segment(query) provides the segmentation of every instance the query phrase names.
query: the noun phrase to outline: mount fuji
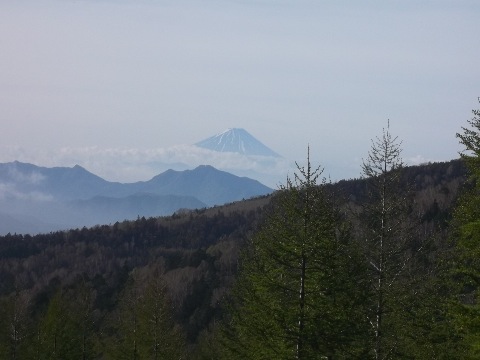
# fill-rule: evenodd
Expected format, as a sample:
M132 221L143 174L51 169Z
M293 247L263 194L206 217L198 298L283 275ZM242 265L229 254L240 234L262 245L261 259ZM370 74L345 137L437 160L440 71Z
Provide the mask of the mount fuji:
M274 157L281 157L281 156L266 146L242 128L230 128L223 132L196 143L195 145L202 148L219 152L228 152L239 153L245 155L254 155Z

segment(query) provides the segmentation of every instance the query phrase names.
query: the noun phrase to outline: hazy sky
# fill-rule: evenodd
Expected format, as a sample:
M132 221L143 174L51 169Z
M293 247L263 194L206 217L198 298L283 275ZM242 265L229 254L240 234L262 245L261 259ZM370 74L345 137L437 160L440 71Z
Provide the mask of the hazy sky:
M384 1L258 0L0 0L0 162L19 160L46 166L72 166L77 163L110 180L130 181L148 178L164 170L165 163L193 165L209 161L204 152L194 153L189 145L232 127L243 128L285 158L286 163L304 160L310 143L312 161L325 165L325 173L337 178L359 176L362 157L366 157L371 139L380 134L390 118L392 132L403 140L403 157L411 163L454 159L460 149L455 135L471 116L471 109L479 107L480 85L480 4L478 0ZM265 165L246 165L246 159L231 157L211 160L214 166L240 170L244 167L266 171ZM270 172L284 179L284 164L276 164Z

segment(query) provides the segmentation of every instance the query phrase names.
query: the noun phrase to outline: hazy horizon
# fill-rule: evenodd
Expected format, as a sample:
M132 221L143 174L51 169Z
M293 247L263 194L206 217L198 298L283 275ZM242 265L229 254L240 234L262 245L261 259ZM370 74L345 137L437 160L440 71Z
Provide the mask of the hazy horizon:
M233 173L256 172L258 179L270 186L283 182L296 161L303 162L310 145L312 161L325 167L325 175L335 179L359 177L361 159L367 155L372 139L379 135L390 119L391 131L403 141L403 158L410 164L455 159L461 149L455 135L468 120L480 94L479 48L476 44L480 3L473 1L441 1L422 3L411 1L369 1L360 3L295 0L272 1L264 0L185 1L81 0L6 1L0 3L0 43L2 47L0 82L2 141L0 148L0 163L18 160L42 166L80 166L111 181L144 180L170 167L196 167L202 162ZM266 163L234 155L208 154L196 151L192 144L232 127L245 129L264 144L284 157L283 161Z

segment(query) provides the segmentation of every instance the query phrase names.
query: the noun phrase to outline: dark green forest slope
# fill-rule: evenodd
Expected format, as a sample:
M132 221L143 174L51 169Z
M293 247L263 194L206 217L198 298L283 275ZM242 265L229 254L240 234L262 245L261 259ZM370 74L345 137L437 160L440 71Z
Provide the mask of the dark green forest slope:
M153 331L144 327L154 320L168 327L156 333L170 334L170 338L161 340L165 351L171 348L172 353L157 358L179 358L178 349L185 349L184 358L201 358L211 352L225 309L225 302L237 275L241 247L256 233L278 194L202 210L181 212L169 217L140 219L113 224L33 236L10 234L0 238L0 312L0 359L25 359L60 358L64 359L139 358L150 358L157 340L148 338ZM466 180L466 168L461 160L405 168L401 181L412 185L412 207L409 211L418 222L414 223L416 231L422 238L433 237L440 248L446 243L448 224L461 186ZM347 216L368 197L369 180L359 179L326 184L327 191L335 196L342 212ZM161 299L165 311L158 316L151 309L153 298ZM146 296L156 290L161 296ZM186 346L179 346L176 341L183 342Z

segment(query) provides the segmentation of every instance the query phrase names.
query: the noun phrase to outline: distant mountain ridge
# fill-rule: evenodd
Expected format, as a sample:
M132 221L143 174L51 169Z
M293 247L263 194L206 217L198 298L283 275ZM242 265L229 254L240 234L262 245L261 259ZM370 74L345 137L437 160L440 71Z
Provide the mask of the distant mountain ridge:
M245 155L262 156L281 157L281 156L269 148L254 137L245 130L241 128L229 128L223 132L196 143L195 145L207 149L214 151L239 153Z
M192 170L178 171L168 170L147 181L129 183L109 182L77 165L73 167L58 167L48 168L16 161L9 163L0 163L0 199L5 200L0 202L0 234L8 232L22 232L22 224L28 224L28 229L42 229L39 231L50 231L58 228L86 226L124 220L139 216L156 216L169 215L179 209L192 209L217 205L271 193L273 190L257 181L249 178L236 176L207 165L200 166Z
M56 199L61 200L86 199L105 192L110 192L116 188L120 188L121 184L107 181L78 165L71 168L67 167L42 167L31 164L15 161L8 163L0 163L0 184L10 184L15 185L16 189L22 193L34 192L52 196Z

